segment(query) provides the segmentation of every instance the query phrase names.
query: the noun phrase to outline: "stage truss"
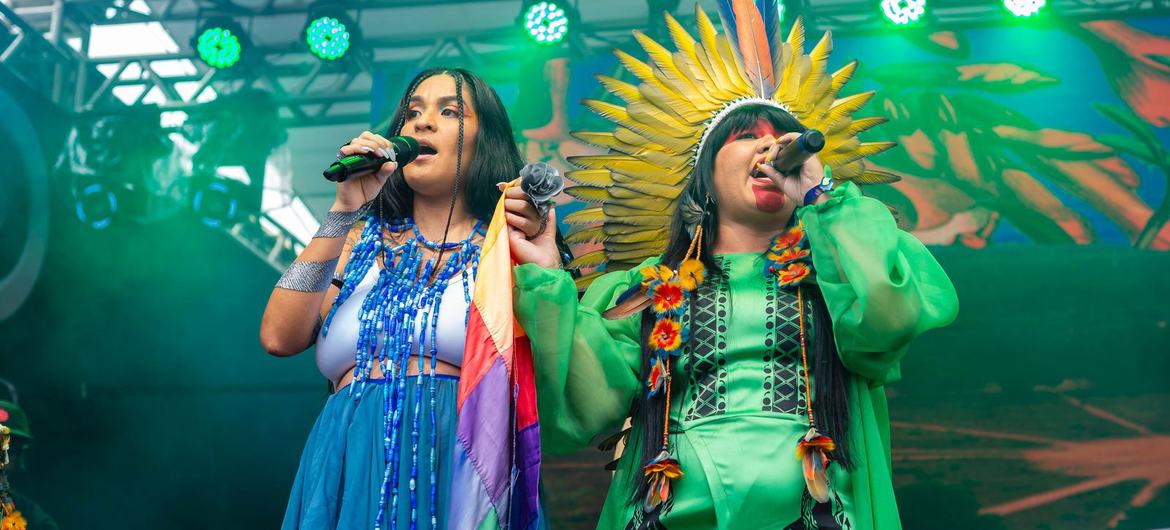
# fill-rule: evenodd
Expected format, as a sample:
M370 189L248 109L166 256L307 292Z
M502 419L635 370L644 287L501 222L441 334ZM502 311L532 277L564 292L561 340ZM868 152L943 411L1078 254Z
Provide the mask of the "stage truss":
M371 91L394 83L414 69L437 64L460 64L502 75L520 75L511 67L530 45L514 24L521 2L494 0L371 0L343 2L348 14L360 24L364 35L344 61L326 64L311 55L299 37L311 5L303 0L194 1L190 0L126 1L0 0L0 64L74 117L121 113L131 106L155 105L161 110L197 114L213 97L251 87L272 92L283 124L290 128L371 122ZM569 54L602 54L615 47L634 48L631 29L654 31L660 17L651 15L646 3L669 9L686 25L693 17L689 1L577 0L580 19L568 38ZM881 16L875 0L816 0L794 0L785 3L785 17L803 16L811 34L830 29L839 35L913 30L895 28ZM250 66L216 70L199 61L190 41L200 20L211 15L228 15L250 31L257 59ZM224 229L279 271L284 269L306 242L305 229L290 230L287 223L267 212ZM91 34L102 27L130 23L158 23L173 37L178 49L170 52L90 57ZM1170 0L1056 0L1049 2L1049 23L1096 19L1164 16L1170 14ZM947 30L1016 23L997 0L931 1L927 30ZM139 95L127 101L114 95L133 86ZM715 0L704 0L700 2L713 14ZM176 61L190 66L175 73Z

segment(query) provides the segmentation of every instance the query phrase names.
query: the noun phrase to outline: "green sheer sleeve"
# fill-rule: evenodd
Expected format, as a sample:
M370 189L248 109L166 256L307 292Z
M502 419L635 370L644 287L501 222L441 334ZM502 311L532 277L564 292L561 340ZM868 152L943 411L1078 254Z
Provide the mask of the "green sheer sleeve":
M641 355L639 314L620 320L607 320L601 316L629 286L641 278L636 269L606 274L596 279L579 302L575 283L567 272L527 264L514 267L514 309L517 320L531 339L543 449L554 452L573 452L586 447L595 436L620 429L628 413L635 392L640 388L639 373Z
M863 196L855 185L847 182L829 192L829 199L823 203L799 209L797 213L809 239L814 268L832 320L834 335L842 362L851 371L879 385L900 379L900 361L912 339L925 331L949 324L957 314L958 302L954 287L939 264L920 241L898 228L888 209L879 201Z

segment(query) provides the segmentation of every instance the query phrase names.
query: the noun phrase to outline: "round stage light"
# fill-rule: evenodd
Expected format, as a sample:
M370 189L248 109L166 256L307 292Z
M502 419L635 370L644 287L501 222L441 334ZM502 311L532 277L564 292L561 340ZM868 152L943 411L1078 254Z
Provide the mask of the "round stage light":
M101 183L93 182L81 188L77 193L75 201L75 210L79 220L85 225L98 230L106 228L111 224L114 216L118 210L118 201L114 192Z
M203 30L198 38L196 47L201 59L211 67L220 69L233 67L240 59L242 52L242 46L238 35L228 28L217 26L211 26Z
M336 60L344 56L350 47L350 34L345 23L336 18L329 16L321 16L311 21L306 28L306 42L311 52L318 57L325 60Z
M228 182L223 180L212 180L203 187L197 189L192 199L192 208L201 221L207 226L215 228L231 225L235 220L240 207L236 192Z
M1046 0L1004 0L1004 5L1015 17L1029 17L1039 12L1046 4Z
M882 0L881 7L884 14L887 18L896 24L901 25L907 25L918 21L925 12L926 4L926 0Z
M532 4L523 15L527 32L532 39L541 44L553 44L562 41L567 35L569 28L569 20L565 9L555 2L547 1L543 1Z

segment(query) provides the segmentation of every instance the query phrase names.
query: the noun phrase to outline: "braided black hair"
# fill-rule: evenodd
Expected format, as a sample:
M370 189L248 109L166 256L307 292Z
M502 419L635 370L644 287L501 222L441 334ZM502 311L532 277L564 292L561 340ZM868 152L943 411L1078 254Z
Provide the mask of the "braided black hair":
M447 241L455 207L457 202L458 193L462 186L462 158L464 146L465 116L464 117L465 105L463 95L463 79L459 76L455 76L457 105L458 109L458 135L455 177L448 214L435 263L441 264ZM432 279L438 275L440 267L436 266L432 273Z

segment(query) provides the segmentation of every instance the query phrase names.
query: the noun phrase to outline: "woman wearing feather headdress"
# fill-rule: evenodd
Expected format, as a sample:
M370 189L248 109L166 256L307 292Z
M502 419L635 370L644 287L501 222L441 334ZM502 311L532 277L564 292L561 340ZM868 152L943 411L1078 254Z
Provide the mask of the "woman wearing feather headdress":
M952 321L958 302L949 279L922 244L898 228L885 205L861 195L858 185L891 182L891 175L866 170L861 160L892 145L860 142L856 135L882 121L851 117L873 94L838 97L856 62L830 74L826 65L832 42L827 35L805 56L803 26L798 19L786 41L779 41L775 9L745 0L721 1L725 32L720 36L702 10L697 8L698 40L667 15L675 52L637 33L651 60L647 64L618 51L619 59L638 81L637 85L602 76L600 81L626 104L585 103L617 125L611 133L578 133L578 138L609 149L606 155L575 158L572 194L595 205L566 217L568 223L589 225L569 238L603 242L604 249L581 257L569 266L605 264L606 274L583 278L592 282L580 302L573 279L560 269L551 233L525 239L525 222L516 217L511 248L522 265L515 269L515 312L533 347L544 448L572 452L633 417L627 448L618 463L598 528L899 529L891 478L888 416L883 385L899 378L899 362L914 336ZM824 149L784 175L766 163L809 127L824 133Z

